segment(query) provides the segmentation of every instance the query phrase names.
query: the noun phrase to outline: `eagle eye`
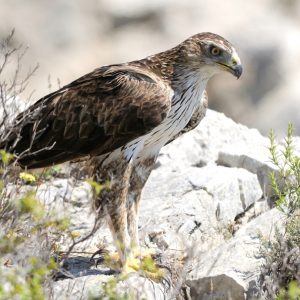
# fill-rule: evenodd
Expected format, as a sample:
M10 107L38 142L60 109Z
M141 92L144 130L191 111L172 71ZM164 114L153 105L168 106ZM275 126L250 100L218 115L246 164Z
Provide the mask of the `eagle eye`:
M220 56L222 52L222 50L220 48L213 46L210 48L210 54L214 56Z

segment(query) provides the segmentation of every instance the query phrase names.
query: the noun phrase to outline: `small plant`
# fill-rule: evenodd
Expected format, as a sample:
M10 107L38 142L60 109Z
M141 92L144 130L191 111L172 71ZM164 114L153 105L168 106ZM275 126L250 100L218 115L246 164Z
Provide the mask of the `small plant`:
M288 127L287 136L284 143L284 149L281 151L279 151L275 138L274 130L271 130L269 136L270 142L270 146L269 150L271 155L271 160L274 165L278 168L278 173L272 172L270 175L271 184L276 196L277 196L276 205L280 210L287 213L288 215L294 212L295 210L300 208L300 157L295 156L293 149L293 125L289 122Z
M1 227L0 234L0 261L10 265L9 268L0 268L0 300L5 299L34 299L41 300L46 298L44 290L44 283L50 279L50 274L57 266L51 256L51 248L64 233L68 232L69 222L64 218L58 219L55 214L45 209L45 208L36 197L35 192L31 189L21 197L9 199L2 196L0 208L0 223ZM43 249L43 247L34 254L27 248L32 243L38 245L41 243L46 243L45 247L49 249L43 253L38 252Z
M278 295L276 298L276 300L287 300L285 299L292 300L299 300L300 296L300 289L299 284L295 281L291 281L288 285L287 291L286 289L282 289L280 290Z
M0 159L5 167L6 166L10 163L9 162L14 158L14 155L3 150L0 150Z
M273 242L268 242L263 246L262 253L266 260L266 262L263 268L261 278L261 292L264 299L286 300L284 299L295 300L300 299L300 158L296 156L293 147L293 125L289 123L287 132L287 136L284 141L283 150L279 150L275 138L274 130L271 130L269 135L270 143L269 149L272 163L278 168L277 172L272 172L270 175L271 184L276 197L275 206L279 209L286 215L285 232L283 233L277 231Z
M30 183L28 184L36 182L36 178L33 174L26 172L22 172L19 174L19 178L25 182L23 183Z
M0 288L0 300L13 299L23 299L44 300L45 296L43 288L43 284L46 279L57 266L55 262L51 259L48 264L35 257L29 258L28 266L20 271L14 269L8 270L5 274L1 274L1 278L0 282L5 284L5 288L1 283ZM19 275L23 272L22 276Z
M35 196L40 182L40 177L32 172L22 171L14 164L19 158L5 149L0 149L0 300L15 299L25 299L42 300L47 298L45 286L50 283L52 273L58 266L51 257L56 250L59 241L63 238L74 239L74 235L70 230L70 220L62 215L58 217L56 212L44 206L42 202ZM14 129L10 122L22 110L26 107L26 99L20 100L20 96L26 89L32 76L36 70L37 66L30 70L23 76L25 70L21 70L23 58L28 48L18 44L13 40L14 30L6 38L0 41L0 141L6 139L8 135L12 134ZM50 175L55 173L54 169L49 171Z

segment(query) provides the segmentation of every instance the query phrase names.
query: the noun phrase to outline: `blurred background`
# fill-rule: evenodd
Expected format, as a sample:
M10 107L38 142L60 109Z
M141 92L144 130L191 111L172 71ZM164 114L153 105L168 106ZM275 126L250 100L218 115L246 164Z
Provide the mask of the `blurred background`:
M226 74L214 78L209 84L209 107L223 113L237 121L258 129L266 135L270 128L274 128L278 136L284 135L289 120L295 125L295 134L300 136L300 0L253 0L249 1L233 0L120 0L0 0L0 38L4 38L15 27L15 43L28 45L29 49L23 61L23 70L29 69L38 62L40 66L31 81L30 90L35 90L34 96L35 100L47 93L58 88L58 78L61 86L102 65L129 61L141 58L171 48L193 34L205 31L215 32L223 36L233 43L240 54L244 67L244 74L238 81Z

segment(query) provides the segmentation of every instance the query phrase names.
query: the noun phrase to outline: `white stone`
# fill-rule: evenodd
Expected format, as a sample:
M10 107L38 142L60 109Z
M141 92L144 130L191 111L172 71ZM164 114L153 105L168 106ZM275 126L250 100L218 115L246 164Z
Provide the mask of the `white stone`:
M191 287L191 293L197 295L198 299L219 299L217 295L226 295L227 292L235 299L250 299L257 291L255 287L260 275L260 269L265 260L260 253L263 241L273 239L276 228L282 231L285 218L283 214L276 209L272 209L251 221L239 230L231 240L215 249L204 253L199 252L198 257L194 258L192 271L189 274L187 285ZM218 284L221 279L230 282L230 284ZM212 289L207 289L207 280L209 280Z

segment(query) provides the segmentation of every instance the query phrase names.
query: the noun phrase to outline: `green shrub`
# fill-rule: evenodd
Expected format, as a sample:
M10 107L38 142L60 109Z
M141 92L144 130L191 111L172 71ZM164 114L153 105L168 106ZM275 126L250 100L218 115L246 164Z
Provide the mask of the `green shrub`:
M278 168L278 173L272 172L270 175L271 182L273 190L277 196L276 205L279 209L288 214L292 214L295 210L300 208L300 158L294 154L293 147L293 126L290 122L288 126L287 137L285 138L284 149L280 151L278 148L275 138L274 132L275 131L271 130L269 135L270 143L270 148L271 160L274 165Z
M285 231L282 233L276 231L275 240L272 242L265 243L263 248L262 253L266 260L265 264L263 267L261 278L261 295L265 299L270 299L283 300L287 299L292 300L300 299L300 203L300 159L295 153L293 146L293 127L291 123L288 126L287 136L284 141L283 150L279 150L278 144L276 143L274 131L271 131L269 136L270 142L270 147L271 161L279 170L270 174L270 178L273 190L277 198L275 202L276 207L286 214Z

